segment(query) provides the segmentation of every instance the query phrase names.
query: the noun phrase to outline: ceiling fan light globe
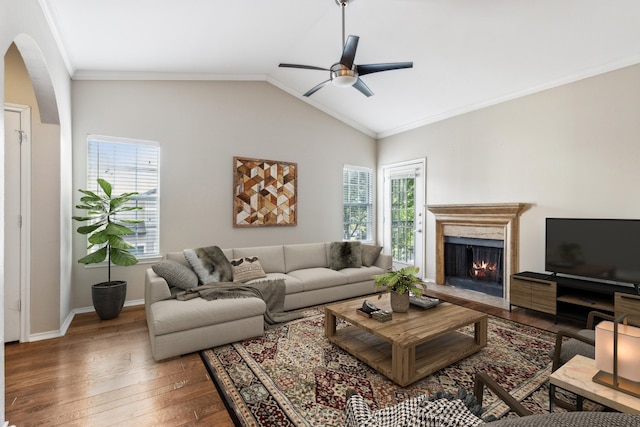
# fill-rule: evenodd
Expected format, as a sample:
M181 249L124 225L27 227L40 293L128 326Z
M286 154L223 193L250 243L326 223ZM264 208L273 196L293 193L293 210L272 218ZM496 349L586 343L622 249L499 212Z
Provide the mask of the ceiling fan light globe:
M338 87L350 87L356 82L358 77L356 72L352 70L348 69L342 69L338 70L332 70L332 84Z

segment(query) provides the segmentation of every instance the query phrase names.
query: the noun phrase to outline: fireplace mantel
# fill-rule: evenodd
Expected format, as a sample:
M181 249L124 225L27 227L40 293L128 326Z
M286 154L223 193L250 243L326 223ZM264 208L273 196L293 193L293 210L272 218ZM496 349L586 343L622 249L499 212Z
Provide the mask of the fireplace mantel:
M445 285L444 258L444 236L482 238L504 240L504 259L505 296L508 300L508 282L512 273L518 271L519 225L519 216L531 205L524 203L500 203L494 204L442 205L428 205L428 210L434 214L436 221L436 284Z

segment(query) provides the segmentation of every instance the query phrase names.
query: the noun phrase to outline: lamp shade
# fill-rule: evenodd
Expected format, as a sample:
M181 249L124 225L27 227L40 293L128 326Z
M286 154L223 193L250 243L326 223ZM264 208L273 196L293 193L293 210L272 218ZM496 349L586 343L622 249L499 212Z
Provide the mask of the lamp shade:
M640 353L640 328L635 327L619 323L618 328L617 352L618 368L618 376L636 382L640 381L640 362L637 357ZM596 326L595 335L595 365L597 369L609 373L613 373L614 357L614 324L609 321L603 321Z

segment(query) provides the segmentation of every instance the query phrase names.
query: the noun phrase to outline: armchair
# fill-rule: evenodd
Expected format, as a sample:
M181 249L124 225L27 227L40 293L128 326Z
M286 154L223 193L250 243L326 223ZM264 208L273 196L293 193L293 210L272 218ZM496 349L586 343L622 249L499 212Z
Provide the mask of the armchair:
M431 425L438 425L444 427L465 427L485 425L489 427L542 427L553 426L576 427L638 427L640 423L640 414L633 415L611 412L563 412L544 414L533 414L523 406L489 376L484 373L476 373L474 380L474 394L469 394L462 390L458 391L458 396L449 395L444 397L439 394L431 398L426 395L418 396L388 407L372 411L363 398L352 389L347 390L347 398L345 408L345 427L394 427L400 425L416 427ZM483 394L485 386L492 391L511 408L513 412L519 416L490 421L481 419Z

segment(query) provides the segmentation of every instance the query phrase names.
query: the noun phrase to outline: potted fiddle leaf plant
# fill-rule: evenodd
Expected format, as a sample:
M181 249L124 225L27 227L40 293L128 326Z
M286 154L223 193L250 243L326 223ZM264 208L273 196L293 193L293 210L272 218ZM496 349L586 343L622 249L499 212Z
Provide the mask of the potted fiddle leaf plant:
M386 273L373 276L375 289L385 288L378 298L382 298L382 293L390 293L390 297L391 307L394 312L407 312L410 304L410 292L419 297L421 296L425 286L416 275L419 271L419 268L414 266L408 266L397 270L393 268Z
M72 216L74 220L82 222L87 221L88 225L78 227L77 232L88 237L88 250L98 246L98 249L79 259L78 262L86 265L101 263L107 260L107 281L92 285L92 299L95 310L101 320L108 320L118 317L126 299L126 293L127 281L111 280L111 268L112 264L119 266L130 266L138 263L136 256L129 251L135 247L122 238L134 232L127 225L140 223L144 220L117 217L121 214L143 208L136 206L126 206L132 197L139 193L133 192L124 193L116 196L112 194L112 187L110 183L100 177L97 181L102 191L97 194L89 190L78 190L83 194L76 208L88 211L85 216Z

